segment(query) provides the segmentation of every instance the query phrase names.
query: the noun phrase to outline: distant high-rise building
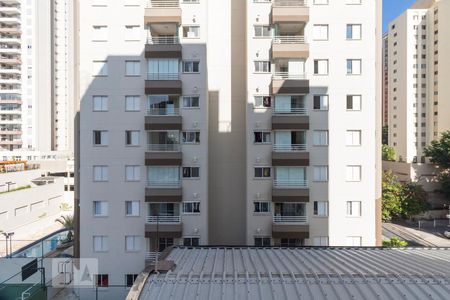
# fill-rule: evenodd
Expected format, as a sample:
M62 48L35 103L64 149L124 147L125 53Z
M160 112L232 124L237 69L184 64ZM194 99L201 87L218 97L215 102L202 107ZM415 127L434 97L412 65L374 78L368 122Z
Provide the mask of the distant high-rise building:
M74 41L73 22L73 1L65 0L42 0L36 1L14 0L1 0L0 5L0 136L0 151L15 151L64 151L73 152L73 137L74 101L72 83L74 79L73 66Z
M450 77L450 55L450 1L433 1L419 1L389 24L387 53L389 106L388 111L389 143L396 151L399 161L411 163L420 162L425 163L424 149L434 140L438 139L442 132L450 129L450 84L447 83Z
M172 245L267 245L290 246L315 245L375 246L380 244L380 175L379 152L381 121L381 1L371 0L320 1L286 0L222 1L135 0L110 1L79 1L79 92L81 101L77 163L80 171L76 198L79 203L79 256L99 258L99 273L95 276L99 285L127 283L163 250Z

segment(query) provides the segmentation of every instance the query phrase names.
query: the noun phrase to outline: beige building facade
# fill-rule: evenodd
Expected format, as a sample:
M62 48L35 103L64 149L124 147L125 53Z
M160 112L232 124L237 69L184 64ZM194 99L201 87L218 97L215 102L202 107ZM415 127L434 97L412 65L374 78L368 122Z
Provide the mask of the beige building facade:
M99 283L122 284L139 272L170 245L376 246L379 242L378 215L380 192L377 185L381 168L378 159L381 122L381 60L380 1L260 1L202 1L154 0L98 1L78 1L79 51L79 83L80 107L78 156L79 178L75 193L79 203L79 255L99 259Z

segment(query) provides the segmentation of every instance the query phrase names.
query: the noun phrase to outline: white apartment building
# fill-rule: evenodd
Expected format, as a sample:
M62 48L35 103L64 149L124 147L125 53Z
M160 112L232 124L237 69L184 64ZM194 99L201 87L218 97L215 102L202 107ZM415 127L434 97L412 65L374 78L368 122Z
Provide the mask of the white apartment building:
M449 76L449 58L444 54L449 52L450 2L445 0L441 1L428 1L419 1L389 24L388 41L388 66L389 124L389 143L396 151L399 162L416 163L425 163L424 148L429 145L431 141L437 139L442 132L450 129L448 96L450 92L449 85L445 84Z
M74 79L73 66L73 41L70 34L73 30L73 2L68 0L1 0L0 5L0 81L0 139L0 150L17 152L19 156L21 151L73 151L73 124L74 112L72 91L71 86Z
M79 80L80 108L78 157L79 177L75 197L79 204L79 256L99 258L99 272L96 277L99 285L132 283L136 275L162 251L173 245L188 245L374 246L380 243L379 222L380 195L377 185L380 168L377 158L381 124L381 64L376 58L381 55L380 1L370 0L321 1L201 0L119 0L79 1Z

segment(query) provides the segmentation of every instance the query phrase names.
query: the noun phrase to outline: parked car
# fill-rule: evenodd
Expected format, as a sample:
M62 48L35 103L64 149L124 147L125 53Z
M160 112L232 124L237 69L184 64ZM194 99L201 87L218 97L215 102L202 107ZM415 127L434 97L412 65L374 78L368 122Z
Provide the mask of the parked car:
M450 239L450 231L445 231L444 234L446 237Z

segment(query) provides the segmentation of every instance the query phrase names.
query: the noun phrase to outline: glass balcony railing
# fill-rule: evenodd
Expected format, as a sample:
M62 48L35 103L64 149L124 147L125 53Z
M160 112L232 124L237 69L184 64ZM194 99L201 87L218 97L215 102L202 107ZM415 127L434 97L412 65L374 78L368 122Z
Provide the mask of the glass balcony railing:
M148 151L153 152L151 151L158 152L179 152L180 150L180 144L148 144Z
M180 223L181 219L181 217L179 216L163 216L159 215L161 216L147 216L146 221L148 223Z
M275 187L284 188L282 187L293 188L307 188L308 186L308 181L306 180L292 180L278 179L274 179L273 186Z
M171 107L168 107L164 108L150 108L147 110L147 114L150 116L176 116L180 115L180 110L179 108Z
M273 147L273 151L278 152L297 152L306 151L307 147L307 145L305 144L274 144Z
M156 8L175 8L179 7L179 0L150 0L149 3L149 7Z
M301 223L305 224L308 223L308 217L306 216L292 216L278 215L274 215L273 218L273 222L276 223Z

